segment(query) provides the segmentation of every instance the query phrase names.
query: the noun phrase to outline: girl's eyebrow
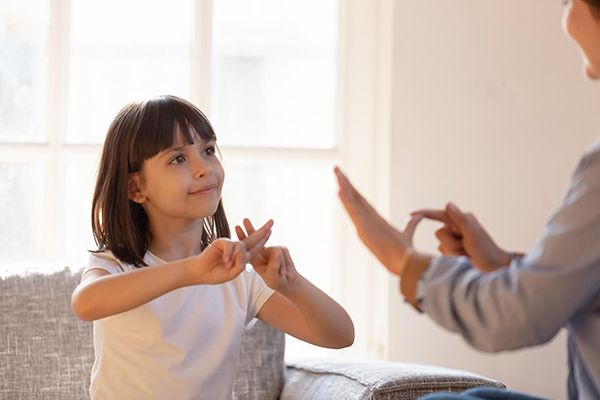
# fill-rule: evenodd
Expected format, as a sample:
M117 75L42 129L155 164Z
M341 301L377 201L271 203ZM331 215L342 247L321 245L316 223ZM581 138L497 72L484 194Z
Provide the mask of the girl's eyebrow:
M159 156L159 158L161 158L169 154L170 153L177 152L181 151L187 147L192 146L196 144L200 144L203 146L210 144L214 142L213 140L209 140L199 139L202 141L192 144L187 144L178 146L174 146L167 149L163 150Z

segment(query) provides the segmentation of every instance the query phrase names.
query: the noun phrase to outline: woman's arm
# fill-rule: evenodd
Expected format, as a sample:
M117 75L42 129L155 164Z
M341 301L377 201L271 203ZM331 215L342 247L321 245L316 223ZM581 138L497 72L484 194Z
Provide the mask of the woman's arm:
M339 171L340 197L352 219L362 240L379 259L391 263L387 266L392 272L400 270L401 283L405 284L407 275L412 277L414 291L418 275L422 273L423 303L421 309L446 329L459 333L473 346L485 351L509 350L543 343L549 340L589 302L594 300L600 293L600 207L600 146L584 157L572 179L563 204L548 223L543 236L525 257L505 268L488 273L482 273L474 269L467 258L439 257L430 262L429 257L413 250L406 236L394 231L366 202ZM390 260L399 255L406 261L393 265ZM387 232L385 240L373 240L382 232Z

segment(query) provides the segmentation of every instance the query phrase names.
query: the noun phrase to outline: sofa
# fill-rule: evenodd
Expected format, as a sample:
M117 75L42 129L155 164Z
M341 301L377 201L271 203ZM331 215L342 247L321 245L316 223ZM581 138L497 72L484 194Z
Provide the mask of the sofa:
M91 323L78 320L70 309L70 295L80 279L80 272L73 272L67 268L36 270L24 267L0 269L0 399L80 400L88 398L89 376L94 357ZM329 360L318 360L284 363L285 335L259 321L243 335L234 389L234 399L264 400L321 399L375 400L412 399L434 391L459 391L476 386L504 387L502 383L468 372L424 365L384 362L353 362Z

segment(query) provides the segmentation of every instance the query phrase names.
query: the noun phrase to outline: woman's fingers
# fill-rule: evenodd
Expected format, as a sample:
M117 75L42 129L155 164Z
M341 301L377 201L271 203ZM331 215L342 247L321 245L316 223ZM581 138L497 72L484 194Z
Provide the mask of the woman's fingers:
M410 215L420 215L424 218L429 219L436 221L441 222L448 225L451 224L451 220L446 213L445 210L433 209L422 209L411 212Z
M368 202L352 185L348 179L337 166L334 170L339 187L338 195L345 209L354 225L359 231L367 229L369 226L374 227L381 226L383 221L385 227L387 223Z
M451 229L453 233L457 234L461 234L462 225L458 224L456 220L456 215L450 215L447 208L442 210L438 209L422 209L411 212L411 215L422 215L424 218L444 223L446 225Z
M465 252L461 238L456 236L449 227L445 226L436 231L435 234L440 243L438 248L442 254L453 255L464 255Z
M413 214L415 215L411 215L411 216L406 224L404 229L404 233L406 237L410 244L412 244L415 231L418 225L422 220L424 218L423 215L419 214Z

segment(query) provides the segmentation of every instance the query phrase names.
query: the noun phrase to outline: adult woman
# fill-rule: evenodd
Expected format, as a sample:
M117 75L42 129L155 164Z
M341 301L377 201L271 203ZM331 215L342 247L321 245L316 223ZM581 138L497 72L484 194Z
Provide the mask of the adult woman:
M459 333L472 345L487 352L521 348L546 342L563 327L568 329L570 362L569 399L600 398L600 142L586 152L569 184L567 194L562 205L549 221L543 236L527 255L512 254L499 249L472 215L466 214L450 203L444 210L422 210L414 213L405 230L399 232L381 218L353 187L344 175L336 168L341 200L355 226L360 238L389 271L401 277L401 290L408 302L446 328ZM565 2L564 28L582 50L586 74L591 79L600 79L600 0L574 0ZM468 256L464 257L447 256L433 257L415 250L412 245L412 234L422 218L432 218L443 222L445 226L436 233L441 242L440 249L447 254ZM524 395L493 391L492 398L529 398ZM471 392L465 396L491 398L486 394ZM435 395L439 398L455 398L450 395Z

